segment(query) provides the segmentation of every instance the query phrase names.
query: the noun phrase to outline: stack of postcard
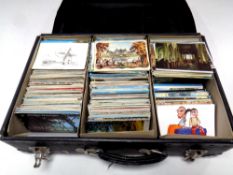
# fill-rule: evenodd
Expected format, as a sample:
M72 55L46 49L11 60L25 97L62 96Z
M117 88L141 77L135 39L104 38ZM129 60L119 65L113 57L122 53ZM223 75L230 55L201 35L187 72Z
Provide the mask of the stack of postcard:
M178 42L157 42L154 44L155 50L155 56L151 58L156 60L150 60L156 65L153 65L153 75L157 77L169 77L190 78L211 78L213 73L212 68L212 64L210 55L206 46L204 42L194 42L190 43Z
M91 69L94 73L89 73L90 83L90 100L88 106L87 132L112 132L135 131L145 131L149 130L151 111L149 91L148 71L150 67L147 48L147 44L146 40L109 40L105 41L102 40L94 42L93 46L93 52L91 65Z
M77 132L79 125L83 98L85 75L85 68L88 50L88 43L80 43L70 40L46 40L41 42L39 48L27 88L21 105L16 108L15 112L25 123L26 128L30 131L35 132Z
M88 132L102 132L125 131L145 131L149 130L150 116L150 107L149 88L148 75L145 71L144 73L110 74L100 74L90 73L90 101L88 107L88 111L89 113L87 127Z
M184 135L188 135L215 136L215 106L208 91L204 90L203 84L177 84L165 83L161 84L157 83L154 83L154 89L155 101L157 110L157 114L161 136L179 134Z

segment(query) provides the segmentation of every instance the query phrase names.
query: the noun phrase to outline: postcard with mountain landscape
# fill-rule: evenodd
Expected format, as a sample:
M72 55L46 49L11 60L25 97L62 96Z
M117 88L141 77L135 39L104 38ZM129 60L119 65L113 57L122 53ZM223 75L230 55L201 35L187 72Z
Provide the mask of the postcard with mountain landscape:
M97 72L106 71L113 71L124 70L128 71L133 70L149 70L150 68L149 60L148 55L147 44L146 40L114 40L110 41L99 41L95 43L94 60L94 71L99 71Z

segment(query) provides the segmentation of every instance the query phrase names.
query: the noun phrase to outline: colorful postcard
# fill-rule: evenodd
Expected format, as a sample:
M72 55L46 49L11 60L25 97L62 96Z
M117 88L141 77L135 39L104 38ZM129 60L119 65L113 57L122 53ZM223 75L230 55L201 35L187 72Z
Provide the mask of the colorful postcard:
M206 47L205 43L181 43L166 42L162 43L157 43L155 44L156 60L156 69L168 69L183 70L204 71L211 71L211 60L210 55Z
M41 42L36 56L35 62L33 66L33 69L85 69L87 57L88 55L88 43L84 43L70 42L59 40L50 40L48 41L46 40Z
M18 116L20 117L20 119L24 121L25 125L25 126L29 131L34 132L49 132L68 133L76 133L79 127L80 119L81 118L77 115L59 115L61 114L55 115L47 114L45 115L41 114L35 115L37 114L22 114Z
M194 84L188 83L190 84L184 83L186 84L182 83L158 83L154 82L154 91L156 92L171 91L179 91L184 90L182 91L193 90L199 90L203 89L203 85L201 84Z
M129 121L125 120L127 121L111 121L93 122L87 122L87 132L117 132L134 131L148 131L149 129L149 121L147 120L141 120Z
M94 50L94 71L110 71L108 72L123 70L128 70L126 71L135 70L149 70L150 68L149 60L148 55L147 44L146 40L115 40L117 41L111 40L113 41L98 41L95 43Z
M210 97L210 95L208 91L204 90L197 90L195 91L179 91L163 92L155 92L154 94L157 100L158 99L185 99L183 98L188 99L209 99Z
M157 105L157 113L159 125L160 133L161 136L168 135L180 134L181 135L192 135L211 136L215 136L215 105L213 104L179 104L175 105Z

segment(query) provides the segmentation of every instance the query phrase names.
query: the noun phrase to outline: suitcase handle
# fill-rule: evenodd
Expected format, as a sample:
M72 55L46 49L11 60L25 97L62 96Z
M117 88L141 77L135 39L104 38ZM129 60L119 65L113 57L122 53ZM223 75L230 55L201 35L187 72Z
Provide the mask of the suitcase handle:
M125 153L119 150L122 153L116 153L116 151L112 152L110 151L102 150L98 152L98 156L102 159L110 162L125 165L143 165L147 164L156 163L164 160L167 156L167 154L156 150L140 149L142 150L137 151L137 154L139 153L142 155L139 155Z

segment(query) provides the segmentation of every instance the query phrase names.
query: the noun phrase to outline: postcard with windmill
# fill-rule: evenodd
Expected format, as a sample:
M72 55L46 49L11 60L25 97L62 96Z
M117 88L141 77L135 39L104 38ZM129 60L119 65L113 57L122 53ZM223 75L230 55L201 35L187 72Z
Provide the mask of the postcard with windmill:
M95 42L94 49L94 71L101 72L115 71L124 70L128 71L135 70L149 70L150 68L149 60L148 55L147 44L146 40L113 40L109 41L99 41Z
M35 62L33 66L33 69L85 69L88 52L88 43L77 43L76 41L62 40L45 40L41 42L37 53Z

